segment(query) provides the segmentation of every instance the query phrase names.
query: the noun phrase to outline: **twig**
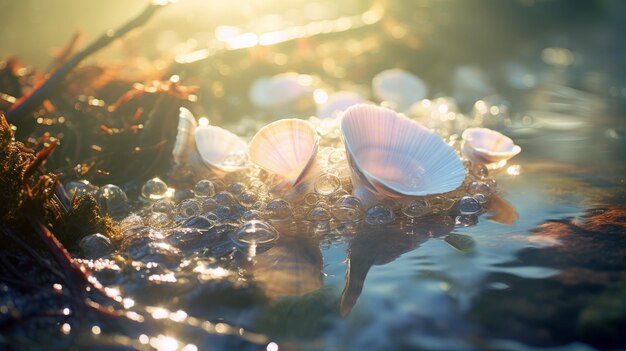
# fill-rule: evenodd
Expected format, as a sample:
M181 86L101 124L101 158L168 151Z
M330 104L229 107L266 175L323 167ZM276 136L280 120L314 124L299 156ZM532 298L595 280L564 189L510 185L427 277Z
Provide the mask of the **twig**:
M43 102L58 86L73 69L83 60L92 54L105 47L115 40L123 36L130 31L145 24L162 5L152 4L152 3L145 8L143 12L116 30L109 30L97 40L83 50L79 52L57 70L46 80L26 95L23 96L10 107L6 114L7 119L14 124L21 119L25 118ZM25 123L20 125L23 131L33 128L33 123Z

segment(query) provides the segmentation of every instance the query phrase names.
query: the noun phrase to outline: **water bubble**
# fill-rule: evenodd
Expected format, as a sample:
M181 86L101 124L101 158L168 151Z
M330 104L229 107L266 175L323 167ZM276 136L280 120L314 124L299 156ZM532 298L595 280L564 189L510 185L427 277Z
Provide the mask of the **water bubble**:
M212 181L204 179L205 180L203 180L198 181L194 187L194 193L196 197L201 198L206 198L214 196L216 192L214 183Z
M233 195L227 191L221 191L215 195L215 199L218 205L230 206L235 204L236 201Z
M202 200L202 208L204 212L210 212L214 210L219 206L216 200L212 198L205 198L203 199Z
M361 201L356 197L349 195L344 195L335 201L334 205L332 208L332 215L337 219L341 221L356 221L360 219L363 214L363 210Z
M251 208L257 201L258 200L258 196L254 193L250 192L242 192L238 197L239 203L243 206L247 208Z
M286 219L292 216L292 209L290 203L283 199L274 199L268 203L265 209L265 213L268 218L271 219L281 220Z
M260 220L262 217L262 215L260 211L254 210L249 210L245 212L244 212L241 217L243 221Z
M329 212L325 208L321 207L315 207L309 211L306 217L307 220L312 221L327 221L331 219L331 216Z
M149 215L147 220L150 227L157 228L164 228L169 226L172 222L172 218L168 213L160 212L154 212Z
M429 205L428 201L421 199L417 199L419 200L414 200L407 203L402 207L402 213L409 217L420 217L425 215L429 213L430 211Z
M466 227L474 225L478 222L478 216L474 215L461 215L455 217L455 225L459 227Z
M332 194L328 199L331 203L335 203L336 202L344 196L350 195L351 194L347 191L343 189L339 189L339 190Z
M485 165L481 164L472 164L470 171L474 176L480 179L485 179L488 177L489 173L488 169Z
M256 201L251 208L251 209L259 211L264 211L267 205L265 202L261 201Z
M304 198L304 200L305 204L309 206L313 206L319 202L322 198L319 194L315 193L307 193Z
M279 236L278 231L273 226L266 222L258 220L253 220L243 224L235 231L230 234L231 240L237 244L243 246L261 245L268 244L276 240Z
M395 215L392 209L388 207L380 204L368 208L366 215L366 222L371 225L384 225L392 223L395 219Z
M167 194L168 189L167 185L164 181L157 177L155 177L145 182L141 189L141 193L144 198L150 200L159 200L165 198Z
M341 187L341 182L339 178L335 175L329 173L325 173L318 177L314 184L314 189L318 194L326 196L332 194L336 191Z
M228 186L228 190L231 194L235 195L239 195L246 191L246 187L243 183L239 182L234 182L236 183L233 183Z
M131 214L119 222L119 225L122 232L125 232L131 229L143 226L144 224L143 220L140 215L135 214Z
M102 257L111 253L114 251L114 247L109 238L99 233L84 237L80 242L79 246L84 257L91 259L96 259Z
M193 217L191 216L196 216L202 213L202 204L198 201L194 199L188 199L181 202L178 207L178 213L181 217L186 218Z
M238 215L231 207L227 206L220 205L212 212L215 214L219 217L221 221L230 220L234 220L238 219Z
M480 204L482 204L486 203L488 199L487 198L484 194L476 193L478 194L474 194L472 197L477 200Z
M470 215L479 213L481 210L481 206L479 202L474 198L470 196L466 196L462 198L461 198L458 203L457 208L460 214L465 215Z
M247 156L245 152L233 152L229 154L221 161L222 165L230 167L241 167L246 165L247 163Z
M480 181L473 181L469 184L468 188L468 192L471 194L482 194L486 196L490 194L492 190L490 185L486 182Z
M74 196L79 197L89 193L94 194L98 189L98 187L92 184L86 180L76 180L68 182L65 186L65 189L71 198Z
M255 180L250 183L249 187L249 191L260 195L269 193L268 192L268 188L266 184L259 180Z
M328 157L328 163L332 165L342 164L347 161L346 160L346 154L345 149L334 149L330 154Z
M184 222L181 226L181 227L186 228L207 229L211 227L215 224L215 221L203 216L193 216L195 217L191 217Z
M170 201L166 200L160 200L155 202L154 202L151 208L152 212L159 213L163 213L170 214L174 212L174 206Z
M130 205L127 197L124 191L116 185L109 184L100 188L97 193L97 200L100 207L104 214L107 214L114 218L121 218L128 212Z

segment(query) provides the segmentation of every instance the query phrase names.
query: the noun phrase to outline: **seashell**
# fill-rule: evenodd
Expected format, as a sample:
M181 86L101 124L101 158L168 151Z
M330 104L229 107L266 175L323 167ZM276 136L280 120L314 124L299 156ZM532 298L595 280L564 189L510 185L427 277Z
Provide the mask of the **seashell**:
M186 163L196 151L195 139L194 134L197 127L197 123L192 113L187 109L183 107L180 107L179 111L179 121L177 129L177 134L172 153L176 164L179 165Z
M297 119L283 119L269 124L264 127L254 136L249 145L249 155L251 161L267 171L280 176L280 182L271 191L275 193L286 193L285 198L292 199L304 194L313 184L312 178L319 173L319 167L316 160L316 156L320 141L319 137L314 126L309 122Z
M464 156L477 163L488 164L508 160L521 152L521 147L517 145L508 137L496 131L486 128L468 128L463 132L462 137L464 144L462 150Z
M348 109L344 114L341 121L341 129L348 159L351 169L354 193L368 207L384 196L399 198L410 196L423 196L448 192L458 188L464 180L465 172L462 162L452 147L446 144L442 138L426 129L422 125L386 108L372 105L357 105Z
M380 101L384 101L392 103L392 107L402 111L406 110L414 103L426 97L428 90L426 84L416 76L411 73L401 69L390 69L381 72L374 77L372 83L373 92Z
M330 95L326 103L318 105L317 112L317 116L320 118L333 118L337 117L344 111L351 106L358 104L368 103L369 102L358 94L350 91L340 91L334 93Z
M195 142L199 153L202 159L209 168L219 176L224 176L225 174L242 170L249 168L250 164L247 160L247 144L239 137L233 133L225 129L214 126L207 125L205 126L200 126L195 129Z
M256 80L252 85L249 92L250 99L254 105L263 108L275 108L282 107L303 97L310 97L312 100L313 84L313 78L309 75L300 74L292 72L288 72L269 77L262 77Z

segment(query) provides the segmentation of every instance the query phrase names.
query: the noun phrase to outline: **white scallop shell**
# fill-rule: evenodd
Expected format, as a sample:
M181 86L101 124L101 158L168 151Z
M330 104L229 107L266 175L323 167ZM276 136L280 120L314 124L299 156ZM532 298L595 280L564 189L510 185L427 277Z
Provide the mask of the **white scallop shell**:
M339 91L330 95L326 103L318 105L317 112L317 116L320 118L333 118L337 117L345 110L351 106L358 104L366 103L369 102L358 94L350 91Z
M213 172L220 176L228 173L246 169L250 167L250 165L246 158L247 152L247 144L239 137L233 133L225 129L215 126L207 125L205 126L200 126L195 129L195 140L197 149L203 160ZM233 157L243 160L235 164L228 161Z
M426 84L416 76L411 73L401 69L390 69L381 72L374 77L372 81L373 92L380 101L390 102L393 107L401 111L407 110L414 103L425 98L428 92Z
M370 203L382 195L399 198L410 196L423 196L448 192L457 189L464 181L465 171L462 162L452 147L446 144L442 138L426 129L422 125L386 108L372 105L357 105L346 110L341 121L341 129L352 173L355 195Z
M273 191L288 191L308 181L311 176L318 171L316 156L320 140L315 128L310 122L298 119L282 119L269 124L264 127L254 136L249 145L249 155L251 161L269 172L281 176L284 181Z
M183 107L180 107L179 111L179 120L176 138L172 152L175 163L179 165L186 163L189 159L190 155L196 151L195 140L194 134L197 127L197 123L192 113L187 109Z
M254 105L263 108L273 108L282 106L307 95L312 95L313 88L312 87L313 79L310 75L305 75L292 72L288 72L269 77L262 77L256 80L251 86L249 94L250 99Z
M468 128L463 132L462 136L464 143L462 151L465 156L474 162L479 163L488 164L510 159L521 152L521 147L517 145L508 137L496 131L486 128Z

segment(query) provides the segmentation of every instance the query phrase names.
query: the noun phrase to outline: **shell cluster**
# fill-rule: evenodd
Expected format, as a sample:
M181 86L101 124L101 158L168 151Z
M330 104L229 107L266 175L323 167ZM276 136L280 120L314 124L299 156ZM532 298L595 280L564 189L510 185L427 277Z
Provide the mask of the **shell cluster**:
M189 110L180 108L178 132L173 151L175 166L168 179L176 190L157 177L147 181L143 187L136 213L122 220L122 226L141 224L156 228L187 227L208 227L226 223L238 227L231 235L232 241L242 247L258 247L274 242L283 233L282 224L304 221L314 233L353 232L356 225L388 225L400 218L411 220L432 215L452 216L458 225L472 225L496 189L495 181L488 176L490 172L496 171L521 150L511 139L496 131L485 128L466 128L461 137L452 133L439 133L440 130L459 130L444 123L459 123L453 98L423 100L426 90L420 88L420 80L402 71L394 70L382 73L374 79L374 91L381 99L392 100L409 112L409 117L346 92L339 93L318 108L324 114L307 119L281 119L263 126L248 142L229 130L203 122L200 126ZM95 192L106 213L122 219L132 207L124 192L113 184L98 188L84 181L75 181L66 185L68 192ZM402 96L402 90L387 89L398 86L398 80L413 90L411 97ZM288 87L299 81L295 76L281 76L279 80L289 80Z

